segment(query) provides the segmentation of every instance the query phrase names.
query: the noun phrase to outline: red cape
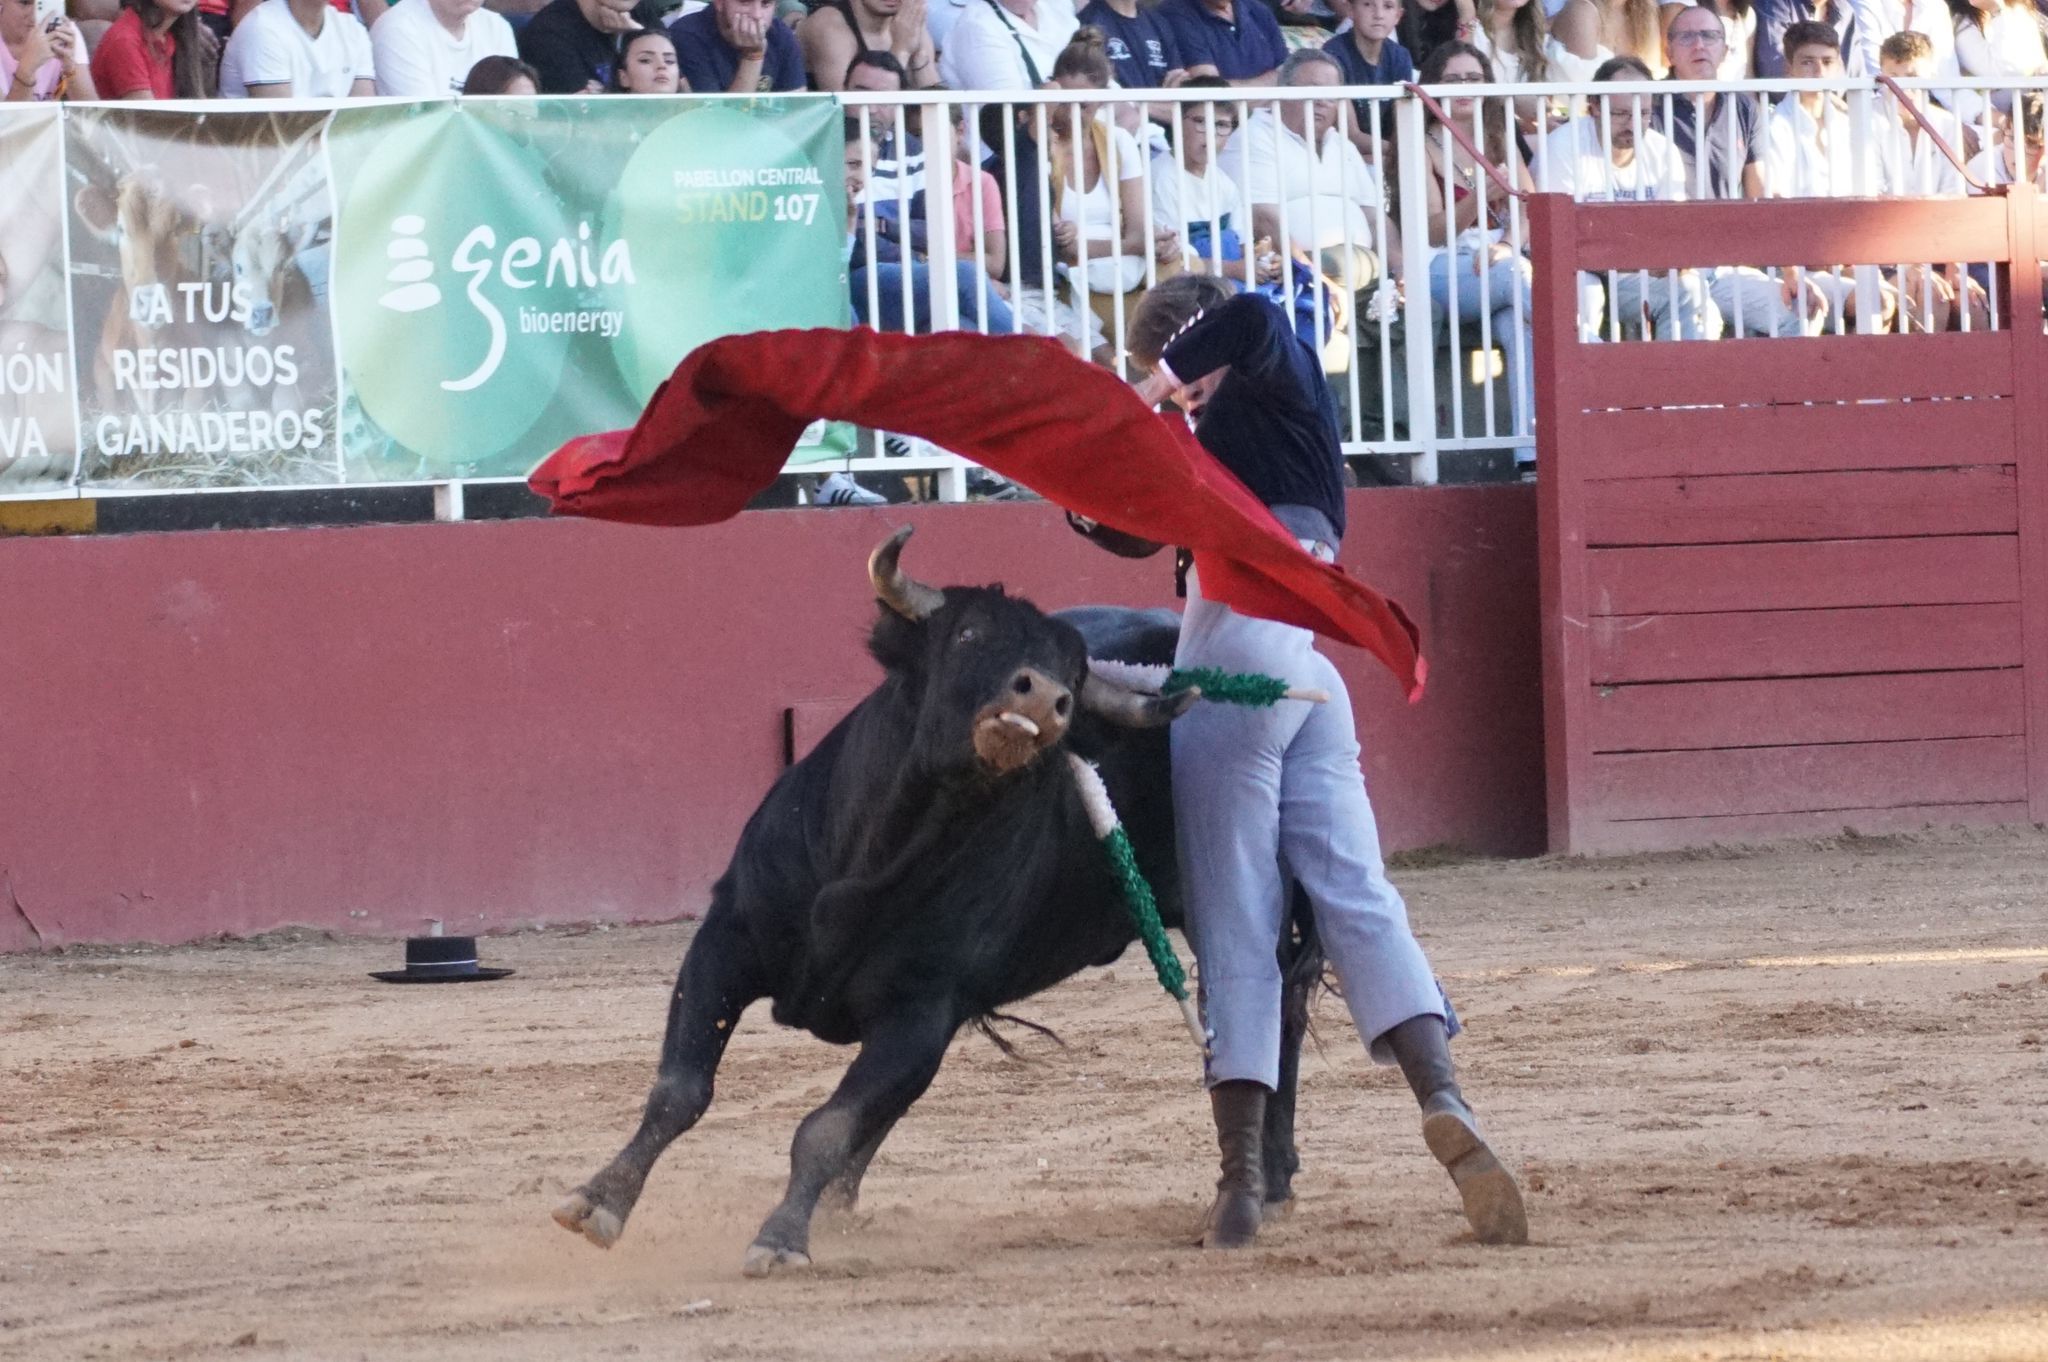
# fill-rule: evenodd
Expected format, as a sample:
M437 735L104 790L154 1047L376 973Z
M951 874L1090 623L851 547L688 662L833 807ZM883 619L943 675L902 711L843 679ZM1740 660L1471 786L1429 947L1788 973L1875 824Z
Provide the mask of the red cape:
M1062 506L1117 530L1193 550L1205 594L1248 615L1290 623L1366 649L1391 668L1411 700L1419 698L1426 673L1415 626L1396 603L1307 554L1255 496L1197 442L1182 422L1155 414L1111 371L1076 358L1053 339L950 332L921 337L858 329L744 333L712 341L691 353L656 392L634 428L572 439L534 469L528 484L560 513L655 525L699 525L730 519L775 480L808 424L823 417L925 438L1023 484Z

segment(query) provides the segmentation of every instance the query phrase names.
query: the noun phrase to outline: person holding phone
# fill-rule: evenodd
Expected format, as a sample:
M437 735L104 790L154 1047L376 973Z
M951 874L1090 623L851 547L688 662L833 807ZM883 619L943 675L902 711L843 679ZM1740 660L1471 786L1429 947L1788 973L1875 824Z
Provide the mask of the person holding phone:
M98 94L84 62L86 46L75 24L64 14L62 0L0 0L0 82L5 82L5 102L39 102L53 100L92 100Z

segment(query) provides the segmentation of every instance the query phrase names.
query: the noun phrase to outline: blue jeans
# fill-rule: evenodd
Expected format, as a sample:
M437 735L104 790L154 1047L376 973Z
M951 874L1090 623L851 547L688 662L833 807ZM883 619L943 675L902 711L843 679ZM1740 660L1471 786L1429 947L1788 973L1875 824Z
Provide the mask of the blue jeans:
M1435 320L1447 336L1449 310L1454 297L1460 326L1459 339L1462 346L1476 347L1479 342L1479 321L1483 310L1490 313L1491 340L1505 352L1514 432L1528 438L1532 428L1530 357L1532 350L1533 271L1528 260L1516 254L1489 264L1483 276L1476 270L1477 252L1462 246L1455 251L1440 251L1430 264L1430 293ZM1522 324L1518 330L1515 320L1518 297Z
M856 320L882 331L927 334L933 331L929 265L922 261L909 263L891 262L879 263L873 268L877 285L879 316L869 318L869 269L858 263L850 272L850 290ZM1007 301L999 295L991 284L988 288L986 324L979 324L980 291L985 277L977 264L960 260L955 265L961 329L980 331L990 334L1012 334L1019 330ZM904 276L908 270L913 314L911 327L904 326Z

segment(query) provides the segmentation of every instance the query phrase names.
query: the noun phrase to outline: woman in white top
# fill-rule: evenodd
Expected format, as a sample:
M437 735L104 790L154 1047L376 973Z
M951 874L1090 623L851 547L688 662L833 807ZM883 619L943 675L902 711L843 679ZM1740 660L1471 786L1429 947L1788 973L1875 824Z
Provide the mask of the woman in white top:
M1535 0L1475 0L1477 21L1470 44L1486 58L1497 82L1504 84L1529 84L1563 82L1589 82L1599 62L1581 59L1554 36L1543 5ZM1555 100L1545 115L1539 118L1540 99L1532 96L1514 100L1514 110L1525 135L1532 136L1573 116L1569 101Z
M1533 185L1508 135L1499 109L1485 109L1476 97L1444 100L1444 112L1461 131L1470 131L1475 115L1483 120L1484 137L1476 140L1486 157L1483 165L1433 123L1426 135L1430 297L1436 324L1447 334L1453 309L1458 320L1461 349L1479 345L1481 317L1487 317L1492 341L1505 352L1514 430L1526 436L1531 428L1530 373L1533 274L1528 260L1513 249L1513 240L1526 240L1526 225L1518 236L1507 231L1520 206L1488 173L1488 166L1501 172L1510 184L1526 193ZM1496 79L1488 58L1469 44L1454 42L1436 47L1421 67L1420 82L1426 85L1487 84ZM1523 449L1517 456L1533 458L1533 450Z
M1072 281L1078 275L1090 293L1124 293L1145 283L1147 257L1178 262L1179 234L1163 226L1155 235L1147 230L1144 156L1131 134L1097 117L1100 105L1054 105L1047 110L1047 142L1052 185L1052 233L1055 256ZM1066 90L1108 89L1112 81L1103 32L1085 25L1055 62L1052 85Z
M1963 76L1997 79L2029 77L2048 73L2048 57L2032 0L1947 0L1954 19L1956 61ZM1959 91L1952 106L1958 115L1971 122L1981 119L1985 102L1980 91ZM1992 92L1991 102L2002 110L2010 105L2008 92Z
M1032 90L1046 83L1059 56L1079 26L1071 0L968 0L942 39L939 68L944 83L954 91Z

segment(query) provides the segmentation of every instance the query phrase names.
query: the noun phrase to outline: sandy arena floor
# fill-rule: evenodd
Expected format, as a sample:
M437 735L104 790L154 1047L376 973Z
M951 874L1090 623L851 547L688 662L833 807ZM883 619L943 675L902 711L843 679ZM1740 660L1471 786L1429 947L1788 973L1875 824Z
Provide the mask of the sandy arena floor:
M1210 1137L1184 1033L1135 953L1020 1010L1060 1030L1070 1048L1021 1035L1030 1064L969 1037L875 1164L859 1220L815 1235L812 1273L753 1283L737 1271L750 1234L778 1197L793 1124L827 1093L848 1056L751 1014L730 1051L710 1116L668 1153L619 1247L604 1254L553 1225L547 1208L617 1149L637 1116L687 926L518 935L485 943L515 979L466 987L385 988L362 974L397 962L395 944L303 939L0 961L0 1358L929 1359L1137 1362L1148 1359L2048 1359L2048 835L1998 833L1789 847L1747 856L1450 865L1404 872L1419 928L1467 1017L1466 1085L1528 1190L1535 1245L1519 1251L1472 1246L1396 1078L1367 1064L1335 1000L1321 1006L1322 1053L1306 1061L1300 1201L1248 1254L1209 1257L1190 1247L1212 1174Z

